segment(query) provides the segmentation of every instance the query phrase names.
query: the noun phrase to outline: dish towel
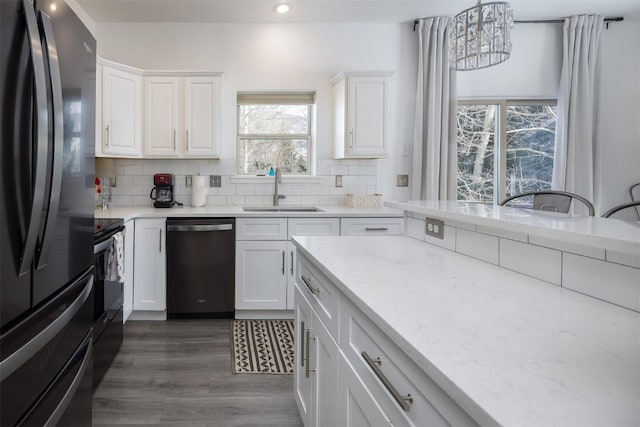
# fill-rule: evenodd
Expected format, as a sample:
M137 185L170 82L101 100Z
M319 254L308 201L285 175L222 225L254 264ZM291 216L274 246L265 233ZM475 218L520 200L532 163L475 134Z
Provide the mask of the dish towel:
M124 239L122 231L112 235L112 244L108 251L105 262L105 279L114 282L124 282Z

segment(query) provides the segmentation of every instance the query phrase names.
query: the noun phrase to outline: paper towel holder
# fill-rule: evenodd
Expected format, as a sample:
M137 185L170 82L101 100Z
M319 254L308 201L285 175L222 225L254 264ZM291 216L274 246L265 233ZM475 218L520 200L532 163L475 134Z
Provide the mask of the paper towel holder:
M192 207L201 207L206 205L207 195L207 190L206 186L205 177L200 175L201 174L197 174L191 177L192 185L192 198L191 203Z

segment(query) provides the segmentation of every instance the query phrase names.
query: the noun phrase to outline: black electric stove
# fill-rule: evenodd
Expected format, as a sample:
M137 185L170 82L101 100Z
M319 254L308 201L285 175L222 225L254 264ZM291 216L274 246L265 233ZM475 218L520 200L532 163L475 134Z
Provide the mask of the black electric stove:
M122 218L94 218L94 240L96 241L100 240L104 236L112 234L113 231L120 228L124 223Z

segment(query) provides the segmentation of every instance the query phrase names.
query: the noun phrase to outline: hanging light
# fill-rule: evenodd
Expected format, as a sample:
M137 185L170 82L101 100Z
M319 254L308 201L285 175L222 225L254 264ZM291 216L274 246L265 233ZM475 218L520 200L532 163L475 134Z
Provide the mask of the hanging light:
M505 2L492 2L483 4L478 0L477 5L461 12L454 17L450 24L449 33L449 50L450 68L457 70L471 70L489 67L504 62L509 58L512 46L510 34L513 24L513 12L509 4Z

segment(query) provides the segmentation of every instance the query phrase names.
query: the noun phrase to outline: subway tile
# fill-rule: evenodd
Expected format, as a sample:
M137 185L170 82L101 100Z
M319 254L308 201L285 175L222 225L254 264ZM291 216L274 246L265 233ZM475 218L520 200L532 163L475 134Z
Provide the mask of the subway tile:
M456 251L456 242L457 228L449 226L445 224L444 233L444 239L440 239L425 234L425 229L422 230L424 237L424 241L431 244L451 251Z
M330 165L330 175L348 175L349 173L349 166L336 165L332 165L331 167Z
M321 197L317 196L302 195L300 198L301 205L308 206L312 206L319 205L320 203L320 198Z
M501 238L499 250L499 266L558 285L561 285L562 261L562 252L557 250L546 248L508 239Z
M484 234L458 228L456 232L456 251L463 254L491 263L497 265L499 261L499 238Z
M258 206L263 204L263 197L261 196L246 196L245 198L245 202L247 206Z
M377 180L376 176L366 175L362 175L364 176L357 176L357 184L359 185L372 186L376 186L377 182Z
M349 168L349 175L368 175L368 166L350 165Z
M637 268L640 268L640 254L632 254L614 251L608 250L606 252L606 260L610 262L621 264Z
M426 224L424 220L417 219L408 217L406 219L406 235L415 239L424 241L425 234L424 232Z
M251 196L255 195L254 189L253 185L246 184L244 185L237 185L236 188L236 195L241 196Z
M529 243L536 245L559 250L598 259L605 260L605 252L604 248L592 246L587 246L561 240L538 236L530 235L529 238Z
M235 195L237 196L227 196L227 205L232 206L242 206L246 204L246 201L244 196L239 196Z
M227 203L227 197L225 196L220 196L217 195L213 196L208 196L207 199L207 204L210 205L215 206L219 206L226 205Z
M564 252L563 259L562 286L636 311L640 311L640 269Z
M517 241L526 243L528 240L528 235L525 233L514 231L507 230L481 225L477 225L476 231L482 233Z

